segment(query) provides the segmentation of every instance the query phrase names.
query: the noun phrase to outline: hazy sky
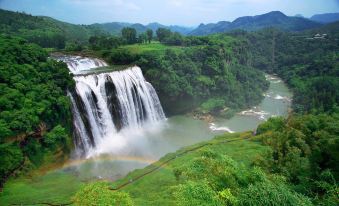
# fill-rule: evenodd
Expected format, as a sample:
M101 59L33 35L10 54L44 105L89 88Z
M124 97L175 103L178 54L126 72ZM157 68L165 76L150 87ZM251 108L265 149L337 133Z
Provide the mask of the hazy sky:
M64 21L72 23L84 24L110 22L117 21L121 22L142 23L158 22L169 25L170 24L193 26L203 23L217 22L223 20L231 21L240 16L263 14L270 11L279 10L290 16L301 14L309 18L312 14L335 12L339 12L339 0L0 0L0 8L16 11L23 11L35 15L40 15L49 16Z

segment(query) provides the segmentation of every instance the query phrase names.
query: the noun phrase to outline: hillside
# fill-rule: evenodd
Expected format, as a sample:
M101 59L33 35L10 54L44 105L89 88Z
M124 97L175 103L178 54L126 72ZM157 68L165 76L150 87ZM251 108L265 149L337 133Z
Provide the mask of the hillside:
M196 29L189 33L189 35L205 35L230 31L239 29L249 31L253 31L258 30L269 27L273 27L288 31L300 31L321 26L321 24L312 21L304 18L298 17L291 17L287 16L281 12L277 11L273 11L262 15L240 17L235 20L231 22L224 21L213 24L208 24L206 25L202 24Z
M43 47L49 47L64 48L67 41L68 42L87 42L89 37L96 34L101 34L104 32L91 26L80 25L76 25L64 22L48 17L37 16L33 16L28 14L18 12L14 12L0 9L0 33L5 34L12 35L16 35L25 38L31 42L36 43Z
M327 13L323 14L318 14L314 15L309 19L311 20L322 23L331 23L337 21L339 21L339 13Z
M151 23L147 25L116 22L99 24L99 23L88 25L77 25L57 20L50 17L40 16L33 16L28 14L0 9L0 33L4 34L20 36L30 42L35 43L43 47L50 47L64 49L67 43L75 43L86 44L91 36L98 35L105 35L109 34L117 36L121 34L121 30L125 27L131 27L136 29L137 33L144 33L147 29L151 29L154 31L159 28L167 28L174 32L178 32L184 35L190 32L192 28L177 26L167 26L156 23Z
M187 34L193 30L193 28L180 26L175 25L167 26L157 23L156 22L145 25L138 23L132 24L132 23L113 22L109 23L104 23L100 24L98 23L90 25L101 30L103 30L113 35L120 35L121 31L124 27L130 27L135 28L138 34L146 32L147 29L151 29L155 32L158 28L165 28L169 29L173 32L178 32L183 35Z

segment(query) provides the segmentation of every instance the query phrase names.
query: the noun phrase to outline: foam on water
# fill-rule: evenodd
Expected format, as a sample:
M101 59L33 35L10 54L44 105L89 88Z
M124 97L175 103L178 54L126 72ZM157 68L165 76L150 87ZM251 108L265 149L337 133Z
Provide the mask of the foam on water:
M227 127L217 127L215 123L211 123L210 122L209 127L212 131L224 131L230 133L234 133L234 131L233 131Z

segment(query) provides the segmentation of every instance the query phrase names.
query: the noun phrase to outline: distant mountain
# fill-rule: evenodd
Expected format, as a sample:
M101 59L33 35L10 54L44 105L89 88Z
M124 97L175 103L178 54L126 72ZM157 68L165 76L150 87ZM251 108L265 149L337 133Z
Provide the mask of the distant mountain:
M319 14L313 15L310 19L317 22L324 23L331 23L337 21L339 21L339 13L327 13L323 14Z
M119 35L121 31L124 27L129 27L133 24L128 23L118 22L112 22L110 23L103 23L101 24L97 23L89 25L91 26L104 31L110 34L115 35Z
M250 31L258 30L264 28L269 27L273 27L278 28L283 30L294 31L300 31L308 29L315 28L321 26L321 24L301 17L290 17L286 15L279 11L273 11L268 13L260 15L254 16L246 16L238 18L232 22L223 21L213 24L213 23L205 25L201 23L198 28L189 33L189 35L206 35L216 33L226 32L228 31L240 29Z
M96 23L91 25L99 29L101 29L113 35L119 35L121 31L124 27L131 27L135 29L136 29L137 33L142 33L146 31L147 29L151 29L155 32L158 28L165 28L169 29L173 32L178 32L184 35L185 35L192 31L194 28L179 26L176 25L168 26L163 25L156 22L145 25L140 24L138 23L134 24L128 23L114 22L110 22L112 23L106 23L100 24Z

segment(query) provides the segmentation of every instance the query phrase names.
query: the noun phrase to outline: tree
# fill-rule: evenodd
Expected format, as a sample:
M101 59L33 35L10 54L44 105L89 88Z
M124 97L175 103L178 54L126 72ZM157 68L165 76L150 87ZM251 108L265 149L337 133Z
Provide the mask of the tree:
M168 29L164 28L158 28L156 31L157 37L160 42L163 42L166 38L170 37L172 32Z
M147 35L144 33L140 33L142 34L139 34L138 38L138 42L142 44L145 43L147 43L148 39Z
M136 34L137 34L136 30L134 28L128 27L124 27L126 28L123 28L121 32L122 34L123 39L129 44L132 44L137 42Z
M149 29L146 31L148 41L150 44L153 37L153 30Z

